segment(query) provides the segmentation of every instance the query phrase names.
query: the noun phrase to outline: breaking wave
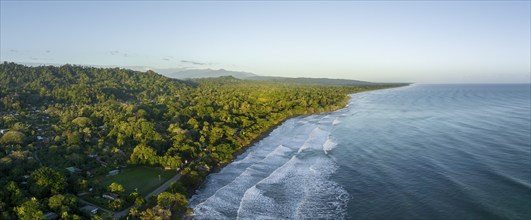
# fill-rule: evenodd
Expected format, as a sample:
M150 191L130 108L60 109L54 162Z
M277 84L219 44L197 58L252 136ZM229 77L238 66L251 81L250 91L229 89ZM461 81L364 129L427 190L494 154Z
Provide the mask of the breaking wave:
M339 119L332 113L325 115L315 115L290 119L273 131L270 135L251 147L232 163L225 167L218 173L209 175L205 183L190 200L190 207L194 209L194 219L268 219L288 218L305 219L345 219L347 203L350 197L343 187L328 178L339 168L334 161L328 154L336 145L331 134L332 128L339 123Z

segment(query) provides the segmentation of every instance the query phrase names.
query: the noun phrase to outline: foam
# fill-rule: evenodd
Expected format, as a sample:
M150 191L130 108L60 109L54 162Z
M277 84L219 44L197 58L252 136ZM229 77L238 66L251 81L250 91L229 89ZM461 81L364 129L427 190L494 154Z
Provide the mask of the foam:
M276 129L267 137L250 148L232 163L224 168L219 173L209 175L204 185L190 201L190 207L194 208L194 217L198 219L267 219L290 218L344 218L344 213L349 196L343 188L328 179L337 168L334 161L326 154L337 145L329 135L338 117L332 114L328 115L315 115L290 119Z
M325 143L323 145L323 150L325 154L327 154L333 149L337 146L337 143L332 140L330 136L329 136Z
M339 117L336 117L332 123L333 126L337 125L341 123L341 119L340 121Z

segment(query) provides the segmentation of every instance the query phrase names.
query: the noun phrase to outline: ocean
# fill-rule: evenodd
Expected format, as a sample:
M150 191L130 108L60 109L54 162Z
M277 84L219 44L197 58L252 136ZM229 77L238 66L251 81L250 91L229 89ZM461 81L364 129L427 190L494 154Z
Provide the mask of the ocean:
M204 184L190 200L196 219L531 219L531 93L529 84L506 85L432 85L414 84L410 86L352 94L347 108L330 113L298 117L288 120L217 173L210 174Z

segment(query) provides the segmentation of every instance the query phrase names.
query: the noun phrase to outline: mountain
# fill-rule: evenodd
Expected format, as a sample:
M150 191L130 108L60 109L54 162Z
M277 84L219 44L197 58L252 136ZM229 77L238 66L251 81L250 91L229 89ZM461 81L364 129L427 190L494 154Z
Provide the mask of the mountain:
M343 79L317 78L300 77L296 78L271 76L262 76L249 72L233 71L222 69L197 69L175 68L155 68L147 66L113 66L109 65L105 66L101 65L86 65L88 66L109 68L112 67L119 67L144 72L148 70L151 70L170 78L179 79L215 78L225 76L232 76L235 78L240 79L262 81L268 81L277 83L292 84L319 85L351 86L366 85L370 85L375 83L357 80ZM29 66L39 66L46 65L61 66L61 64L41 63L22 63Z
M269 81L278 83L297 84L321 85L328 85L343 86L366 85L375 84L373 83L364 81L344 79L317 78L298 77L298 78L281 77L261 76L256 76L254 77L247 78L248 80Z
M215 69L188 69L184 70L180 69L155 69L154 71L158 72L162 74L171 78L182 79L212 78L224 76L232 76L235 78L248 80L261 81L267 81L279 83L295 84L324 85L349 86L358 85L368 85L373 83L364 81L341 79L317 78L313 78L301 77L297 78L283 77L266 76L262 76L247 72L231 71L223 69L213 70Z
M164 75L172 78L181 79L207 78L215 78L223 76L232 76L239 79L246 79L254 77L260 77L257 75L252 73L246 72L230 71L223 69L214 70L212 69L189 69L173 72L165 71L163 70L158 72Z

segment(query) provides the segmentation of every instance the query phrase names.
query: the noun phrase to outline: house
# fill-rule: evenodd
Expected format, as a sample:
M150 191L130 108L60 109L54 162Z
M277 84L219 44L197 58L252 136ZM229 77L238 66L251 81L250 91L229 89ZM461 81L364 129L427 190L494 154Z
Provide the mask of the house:
M118 174L119 172L119 170L112 170L110 171L109 171L107 176L113 176Z
M45 139L41 136L37 136L37 140L40 141L44 140Z
M58 218L59 217L56 213L52 212L48 212L44 214L45 219L48 220L54 220Z
M119 195L114 193L106 193L102 195L102 198L108 199L112 201L113 201L119 198Z
M93 206L87 205L83 207L80 210L85 213L91 215L91 216L97 214L98 210L99 209Z
M66 170L67 170L71 173L76 173L81 171L81 170L75 167L67 167Z

